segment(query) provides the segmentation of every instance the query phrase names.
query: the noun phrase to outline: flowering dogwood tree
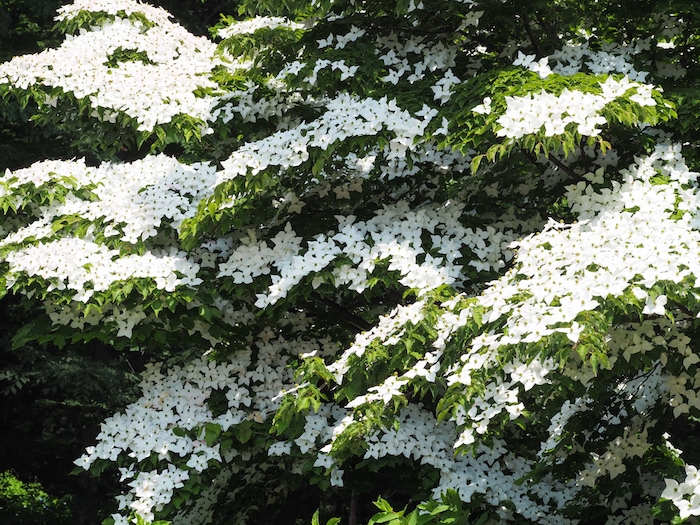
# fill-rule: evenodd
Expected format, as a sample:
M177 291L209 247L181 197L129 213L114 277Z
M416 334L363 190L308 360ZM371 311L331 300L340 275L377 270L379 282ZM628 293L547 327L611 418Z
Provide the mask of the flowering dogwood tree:
M357 500L379 497L371 523L675 523L700 517L700 456L688 437L700 415L700 188L697 182L700 94L696 86L699 9L693 1L501 0L245 1L236 17L223 17L210 39L191 35L160 8L130 0L79 0L58 10L57 20L66 37L60 47L0 64L0 96L34 110L34 122L62 130L88 159L47 159L0 178L2 289L41 306L42 316L16 336L18 344L33 339L58 345L98 339L120 349L180 349L180 364L152 363L142 376L142 398L104 422L95 444L75 463L88 471L118 476L124 485L112 523L234 524L269 519L307 485L348 498L350 523L358 523Z

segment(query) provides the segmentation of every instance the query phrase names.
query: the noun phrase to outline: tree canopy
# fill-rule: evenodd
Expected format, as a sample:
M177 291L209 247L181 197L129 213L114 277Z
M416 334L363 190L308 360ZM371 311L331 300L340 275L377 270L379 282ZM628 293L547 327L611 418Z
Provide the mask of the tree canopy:
M78 0L57 10L56 23L62 39L43 51L16 56L0 65L0 95L7 114L31 116L32 125L61 139L42 161L7 171L0 180L0 288L34 313L13 338L17 349L89 345L151 357L140 379L140 398L106 419L76 467L123 483L108 524L338 523L443 524L627 524L696 522L700 513L699 451L692 440L700 413L700 188L697 181L700 92L697 86L700 7L694 1L500 0L244 0L213 27L210 37L192 33L162 8L132 0Z

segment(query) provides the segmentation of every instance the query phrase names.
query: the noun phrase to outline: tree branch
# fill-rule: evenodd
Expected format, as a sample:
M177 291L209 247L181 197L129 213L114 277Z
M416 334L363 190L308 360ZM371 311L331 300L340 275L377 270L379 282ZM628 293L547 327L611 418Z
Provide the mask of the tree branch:
M570 168L555 157L551 155L547 155L547 160L563 171L571 178L575 179L579 179L580 175L575 172ZM522 148L519 148L522 153L534 164L539 167L537 160L532 154L532 153L527 151Z
M541 55L537 40L534 35L531 28L528 15L527 16L527 11L523 11L522 18L527 35L532 44L534 51L535 51L536 59L542 58Z
M312 292L311 297L315 300L320 302L327 307L333 312L339 315L340 319L353 327L364 331L368 331L374 326L360 317L348 311L344 308L336 303L322 296L316 292Z
M578 179L580 176L576 173L554 156L547 155L547 159L560 169L569 175L570 178Z
M538 16L538 21L543 30L544 30L554 46L557 48L560 48L562 44L562 40L556 32L552 27L542 16Z
M350 506L349 525L357 525L358 521L358 499L359 499L357 491L353 490L351 494Z

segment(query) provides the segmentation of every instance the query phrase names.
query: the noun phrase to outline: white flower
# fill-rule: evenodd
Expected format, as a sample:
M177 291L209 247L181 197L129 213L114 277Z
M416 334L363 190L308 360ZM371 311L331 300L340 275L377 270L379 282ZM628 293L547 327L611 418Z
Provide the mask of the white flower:
M483 103L480 105L475 106L472 110L475 113L488 115L491 111L491 97L487 97L483 99Z
M320 48L328 47L328 46L332 45L333 40L334 36L331 32L326 39L317 40L318 46Z
M654 299L648 296L642 313L648 315L664 315L666 311L665 306L667 302L667 297L664 295L660 295Z

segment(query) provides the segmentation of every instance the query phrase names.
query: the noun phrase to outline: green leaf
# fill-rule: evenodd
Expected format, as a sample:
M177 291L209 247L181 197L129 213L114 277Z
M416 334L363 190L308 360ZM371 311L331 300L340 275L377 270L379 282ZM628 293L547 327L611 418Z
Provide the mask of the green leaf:
M219 437L222 430L220 424L210 423L205 424L205 441L208 446L213 446Z
M249 422L245 422L235 427L234 432L236 437L240 443L245 443L249 441L252 435L252 427L251 429L252 424Z
M376 514L370 519L369 524L371 525L375 523L385 523L390 522L396 520L402 515L394 512L389 512L387 513L380 513Z
M475 525L483 525L490 518L490 514L489 512L485 512L481 514L481 515L474 524Z

